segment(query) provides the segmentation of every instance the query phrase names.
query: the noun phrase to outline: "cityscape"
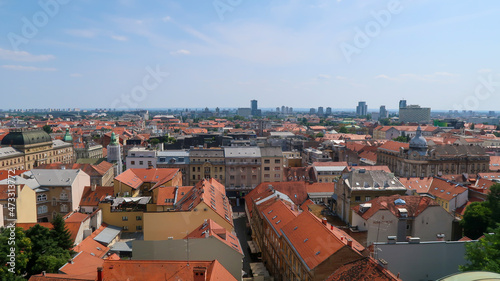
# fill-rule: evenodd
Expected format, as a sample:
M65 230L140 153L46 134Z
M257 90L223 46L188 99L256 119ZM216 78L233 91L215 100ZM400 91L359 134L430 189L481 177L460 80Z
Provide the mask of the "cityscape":
M497 24L500 5L492 0L478 2L390 0L386 2L310 0L261 1L227 0L199 1L158 0L146 1L129 0L99 1L42 0L29 3L0 0L0 77L3 98L0 107L0 281L102 281L121 280L210 281L421 281L500 280L500 128L498 56Z

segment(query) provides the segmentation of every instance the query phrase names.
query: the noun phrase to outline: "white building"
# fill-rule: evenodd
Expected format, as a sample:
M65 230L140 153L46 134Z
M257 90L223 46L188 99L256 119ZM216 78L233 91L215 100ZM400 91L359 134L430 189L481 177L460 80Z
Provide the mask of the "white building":
M147 168L151 166L156 169L157 161L156 150L148 150L142 147L134 147L128 151L128 154L126 158L126 169L135 168Z

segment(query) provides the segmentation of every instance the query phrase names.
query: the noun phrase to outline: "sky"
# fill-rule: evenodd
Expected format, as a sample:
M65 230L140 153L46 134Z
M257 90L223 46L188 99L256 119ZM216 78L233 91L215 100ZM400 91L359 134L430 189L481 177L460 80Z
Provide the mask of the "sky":
M376 111L382 105L395 110L400 99L436 110L495 110L500 101L500 75L498 71L500 43L498 35L500 2L492 0L479 1L445 0L441 1L415 0L366 1L358 0L280 0L177 0L116 0L48 0L32 1L0 0L0 74L2 109L59 108L220 108L250 107L250 100L257 99L261 108L273 108L284 105L296 108L325 107L354 109L359 101L367 101L369 111Z

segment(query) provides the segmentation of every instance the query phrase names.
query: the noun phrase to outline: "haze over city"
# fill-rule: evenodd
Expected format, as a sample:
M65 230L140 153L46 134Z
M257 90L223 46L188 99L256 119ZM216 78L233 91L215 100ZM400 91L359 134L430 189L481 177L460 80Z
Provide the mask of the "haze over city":
M378 2L354 1L135 1L60 1L51 6L41 5L37 2L0 1L0 15L2 19L0 43L0 74L4 99L2 108L171 108L237 107L248 106L248 99L258 99L262 108L272 108L285 104L297 108L328 106L335 108L354 108L359 100L365 100L372 110L384 104L389 109L397 109L399 100L404 97L412 103L438 110L460 109L491 110L500 100L496 92L500 78L497 72L499 42L495 35L500 4L495 1L468 2L460 1L384 1ZM137 97L127 104L122 101L124 96L135 92ZM481 93L476 89L482 85Z

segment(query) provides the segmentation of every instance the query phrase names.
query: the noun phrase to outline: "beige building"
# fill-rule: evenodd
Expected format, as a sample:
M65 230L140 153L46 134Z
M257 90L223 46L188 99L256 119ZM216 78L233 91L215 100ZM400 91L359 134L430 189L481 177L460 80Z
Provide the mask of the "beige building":
M261 152L259 147L226 147L224 149L226 168L226 178L225 183L228 190L241 188L242 189L252 189L261 183L261 177L262 173L261 170Z
M36 203L36 193L29 186L22 184L14 184L0 184L0 205L2 206L0 212L3 210L3 215L0 221L0 227L8 225L13 222L20 223L33 223L37 222ZM9 193L15 193L15 197L10 196ZM14 198L14 200L8 198Z
M281 147L263 147L260 149L261 155L261 178L262 182L278 182L283 181L284 167L284 160L283 153Z
M220 148L213 148L209 149L201 148L194 148L189 151L189 173L190 177L189 181L189 185L193 186L201 180L213 178L220 182L224 182L226 174L226 168L224 160L224 149Z
M52 140L49 134L42 130L13 129L2 139L1 144L4 148L12 147L17 152L11 152L14 150L4 150L2 154L0 151L0 169L16 168L29 170L43 164L49 164L57 162L67 163L68 164L73 163L73 144L59 140Z
M75 161L79 159L94 159L103 158L103 146L100 144L96 143L92 141L87 141L89 142L77 142L73 143L76 158Z

